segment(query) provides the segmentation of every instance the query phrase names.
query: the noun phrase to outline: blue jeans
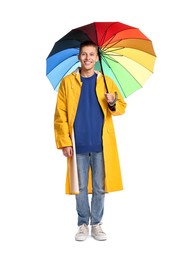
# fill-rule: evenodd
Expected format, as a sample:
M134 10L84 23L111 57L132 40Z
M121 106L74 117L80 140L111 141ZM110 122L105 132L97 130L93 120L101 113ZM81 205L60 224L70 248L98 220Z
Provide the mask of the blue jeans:
M76 208L78 215L78 226L84 224L89 224L94 225L100 223L103 215L104 209L104 199L105 195L104 186L104 161L102 152L93 152L91 153L77 154L78 180L79 178L79 189L80 193L76 197ZM92 170L92 191L91 208L90 206L88 192L88 175L90 166Z

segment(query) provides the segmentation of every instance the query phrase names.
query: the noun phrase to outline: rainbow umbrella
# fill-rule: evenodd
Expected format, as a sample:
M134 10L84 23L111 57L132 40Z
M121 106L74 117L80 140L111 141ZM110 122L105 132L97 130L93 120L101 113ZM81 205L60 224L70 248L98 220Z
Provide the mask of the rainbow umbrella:
M58 90L62 78L74 71L80 65L80 61L78 59L79 48L81 43L87 40L93 41L99 47L99 60L96 64L95 69L102 71L103 75L107 75L114 80L124 98L125 98L139 89L142 88L146 81L154 71L154 65L156 58L155 52L151 40L147 37L137 28L118 22L94 22L81 27L76 28L72 30L55 43L51 51L46 60L46 75L50 81L54 89Z

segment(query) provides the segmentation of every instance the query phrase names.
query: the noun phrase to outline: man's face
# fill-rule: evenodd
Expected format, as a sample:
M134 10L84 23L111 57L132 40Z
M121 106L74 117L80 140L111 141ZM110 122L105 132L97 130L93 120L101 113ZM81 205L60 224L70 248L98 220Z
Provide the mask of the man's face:
M78 57L81 63L81 67L85 70L89 70L94 69L95 64L98 60L98 56L96 48L92 46L86 46L82 48Z

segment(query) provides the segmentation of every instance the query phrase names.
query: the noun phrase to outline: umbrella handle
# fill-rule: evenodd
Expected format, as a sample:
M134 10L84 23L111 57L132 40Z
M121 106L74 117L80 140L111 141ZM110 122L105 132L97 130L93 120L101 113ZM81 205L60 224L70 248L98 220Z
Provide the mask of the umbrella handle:
M110 103L111 106L114 106L118 98L118 94L115 90L114 95L115 93L115 98L113 102Z
M109 104L108 102L108 106L111 111L116 111L116 102L118 98L118 93L117 92L113 92L115 93L115 97L114 101Z

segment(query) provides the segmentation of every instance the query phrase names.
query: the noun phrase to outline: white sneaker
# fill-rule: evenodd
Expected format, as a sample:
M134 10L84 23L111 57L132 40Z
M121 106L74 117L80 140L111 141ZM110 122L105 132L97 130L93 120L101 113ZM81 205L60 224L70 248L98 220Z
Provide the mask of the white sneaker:
M75 236L75 240L78 241L82 241L86 240L89 234L89 229L87 225L85 224L83 224L79 226L79 229Z
M96 240L103 241L107 239L107 236L103 231L101 227L101 224L99 223L100 224L92 225L91 232L91 234Z

